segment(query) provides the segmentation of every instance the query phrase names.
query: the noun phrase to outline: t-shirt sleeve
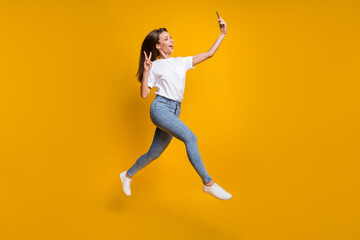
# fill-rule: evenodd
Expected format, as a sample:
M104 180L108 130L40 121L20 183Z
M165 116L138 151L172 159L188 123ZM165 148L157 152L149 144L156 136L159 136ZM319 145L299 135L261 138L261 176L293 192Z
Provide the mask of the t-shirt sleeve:
M151 68L149 72L148 79L148 85L151 89L154 85L155 83L155 76L153 71L152 68Z
M186 71L191 70L189 69L193 69L196 68L192 65L193 57L194 56L187 56L189 57L184 57L185 67Z

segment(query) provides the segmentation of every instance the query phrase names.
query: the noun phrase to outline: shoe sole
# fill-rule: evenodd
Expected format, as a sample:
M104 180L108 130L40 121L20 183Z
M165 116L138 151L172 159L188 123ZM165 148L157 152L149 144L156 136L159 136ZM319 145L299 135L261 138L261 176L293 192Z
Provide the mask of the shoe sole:
M218 199L221 200L229 200L232 198L232 194L229 198L222 199L224 198L220 198L211 194L212 193L203 190L203 192Z

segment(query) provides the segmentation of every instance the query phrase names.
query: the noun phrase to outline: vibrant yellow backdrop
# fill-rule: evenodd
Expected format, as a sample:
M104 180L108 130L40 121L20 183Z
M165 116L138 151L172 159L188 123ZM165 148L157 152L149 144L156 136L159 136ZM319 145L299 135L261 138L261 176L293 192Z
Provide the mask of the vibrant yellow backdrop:
M360 37L359 1L225 1L96 1L57 1L0 1L1 46L0 79L1 133L0 144L0 239L174 239L309 240L360 239L359 208L359 102ZM174 40L174 57L195 55L208 50L219 36L216 9L228 25L228 33L214 57L188 71L181 118L197 136L201 155L211 176L234 196L230 201L220 201L203 193L201 181L188 160L184 144L175 137L161 157L133 177L131 198L124 195L118 174L127 169L150 147L155 128L150 119L149 111L155 88L147 99L140 98L140 85L135 79L142 40L152 29L166 27Z

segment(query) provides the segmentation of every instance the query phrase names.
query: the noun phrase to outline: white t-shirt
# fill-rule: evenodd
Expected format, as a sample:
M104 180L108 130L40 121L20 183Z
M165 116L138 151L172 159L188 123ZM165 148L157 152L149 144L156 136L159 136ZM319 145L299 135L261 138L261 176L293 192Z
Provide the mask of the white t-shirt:
M152 62L152 66L149 72L148 79L148 85L151 89L154 85L157 89L155 94L160 95L173 100L180 102L182 102L185 88L185 80L186 72L190 69L195 68L192 65L193 56L186 57L173 57L166 59L157 59Z

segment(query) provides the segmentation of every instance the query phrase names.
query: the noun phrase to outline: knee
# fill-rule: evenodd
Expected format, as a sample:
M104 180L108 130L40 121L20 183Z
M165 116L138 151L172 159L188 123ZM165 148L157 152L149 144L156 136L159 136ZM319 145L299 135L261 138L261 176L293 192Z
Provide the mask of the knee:
M190 143L191 142L196 143L197 142L197 138L195 134L194 133L190 133L192 134L189 134L185 140L185 143Z

